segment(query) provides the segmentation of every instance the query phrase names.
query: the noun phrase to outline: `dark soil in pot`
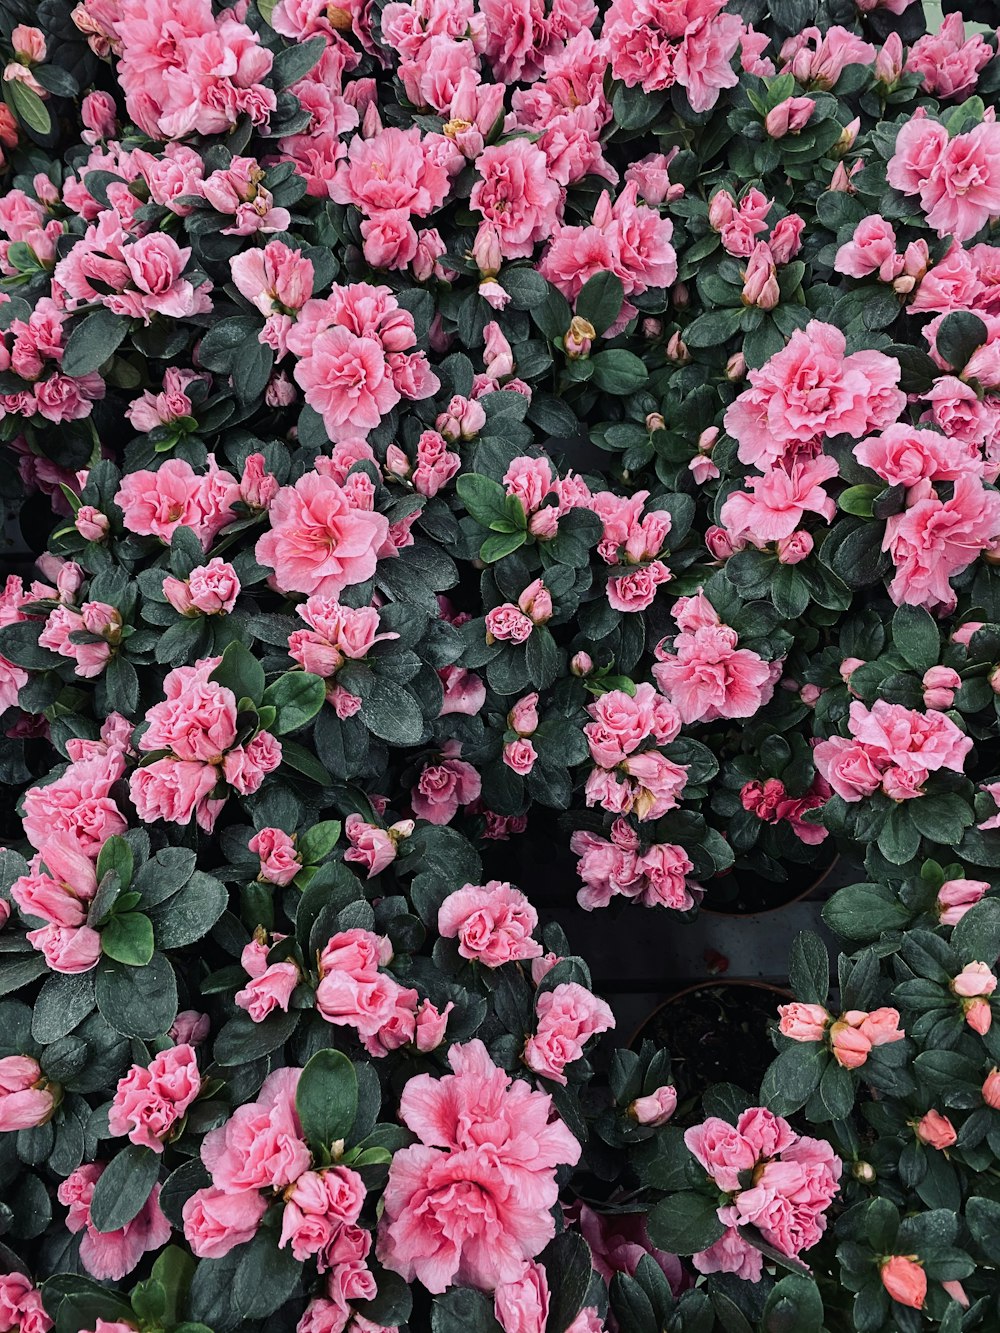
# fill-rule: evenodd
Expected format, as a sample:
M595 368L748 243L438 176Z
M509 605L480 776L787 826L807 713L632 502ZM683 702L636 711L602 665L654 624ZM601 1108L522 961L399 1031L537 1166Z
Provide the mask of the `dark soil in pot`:
M837 861L837 853L820 846L814 860L807 863L784 863L785 879L768 876L748 869L737 869L707 883L701 910L727 915L753 915L776 910L807 897L823 882Z
M644 1039L670 1051L672 1076L680 1104L698 1098L711 1085L729 1081L754 1092L776 1053L767 1031L777 1017L777 1005L790 998L789 992L763 983L739 980L700 984L679 992L654 1010L632 1037L631 1046L636 1049Z

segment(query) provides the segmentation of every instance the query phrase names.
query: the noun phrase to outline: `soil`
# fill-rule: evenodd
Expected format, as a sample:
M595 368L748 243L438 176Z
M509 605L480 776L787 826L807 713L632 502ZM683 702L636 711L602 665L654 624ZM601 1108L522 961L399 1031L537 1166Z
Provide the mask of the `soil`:
M758 1087L762 1075L776 1054L767 1032L769 1025L777 1019L776 1008L786 996L774 989L738 983L706 985L679 995L654 1012L632 1040L635 1049L645 1037L671 1053L671 1074L681 1104L702 1094L710 1085L729 1082L752 1091Z

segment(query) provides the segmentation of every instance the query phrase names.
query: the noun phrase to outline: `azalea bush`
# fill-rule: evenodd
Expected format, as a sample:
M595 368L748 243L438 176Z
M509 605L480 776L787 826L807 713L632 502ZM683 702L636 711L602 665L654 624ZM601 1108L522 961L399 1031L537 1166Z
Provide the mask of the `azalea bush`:
M1000 1042L992 1023L1000 941L1000 316L998 44L950 15L934 34L909 0L458 1L353 5L304 0L8 0L0 12L0 487L35 562L0 593L0 775L8 790L0 877L0 1333L423 1333L859 1333L988 1330L1000 1319ZM570 931L547 918L553 896L602 916L621 950L655 910L680 934L700 908L756 881L799 887L840 852L854 871L822 909L841 954L808 931L794 945L760 1083L687 1087L665 1046L620 1032Z

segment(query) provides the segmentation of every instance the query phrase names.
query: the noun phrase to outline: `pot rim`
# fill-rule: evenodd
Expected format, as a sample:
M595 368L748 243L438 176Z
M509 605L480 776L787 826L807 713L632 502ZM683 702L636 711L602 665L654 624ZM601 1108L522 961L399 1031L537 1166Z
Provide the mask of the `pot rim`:
M745 912L727 911L699 905L698 915L727 918L765 917L784 910L809 898L815 891L821 887L841 859L841 855L838 850L830 862L802 892L785 902L771 908L766 908L753 912Z

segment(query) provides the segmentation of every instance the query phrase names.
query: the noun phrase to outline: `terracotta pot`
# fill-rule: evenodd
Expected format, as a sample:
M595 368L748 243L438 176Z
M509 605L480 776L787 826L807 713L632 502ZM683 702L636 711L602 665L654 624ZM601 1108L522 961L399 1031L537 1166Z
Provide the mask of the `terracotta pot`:
M833 857L802 890L775 906L745 911L737 908L728 909L723 907L700 905L699 912L713 916L764 916L779 912L792 905L804 901L823 884L836 866L840 858L838 853L834 853ZM722 879L732 879L738 882L740 872L734 871ZM803 870L808 871L809 866L803 863Z

